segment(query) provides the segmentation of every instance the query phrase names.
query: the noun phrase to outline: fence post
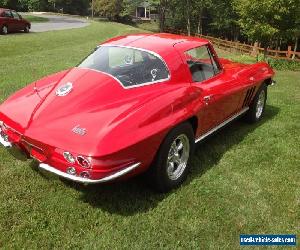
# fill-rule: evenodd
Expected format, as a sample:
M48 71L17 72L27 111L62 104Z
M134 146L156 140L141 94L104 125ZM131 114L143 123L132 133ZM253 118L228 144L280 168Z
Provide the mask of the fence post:
M258 42L255 42L253 48L252 52L249 54L252 56L257 56L258 54Z
M291 46L288 46L287 58L290 58L292 54L292 50Z

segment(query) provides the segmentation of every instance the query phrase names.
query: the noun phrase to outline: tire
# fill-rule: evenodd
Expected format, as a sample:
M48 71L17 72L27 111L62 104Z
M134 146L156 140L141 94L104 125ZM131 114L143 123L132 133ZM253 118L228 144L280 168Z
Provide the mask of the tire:
M29 25L26 25L24 29L25 34L26 33L29 33L30 32L30 28Z
M249 109L246 114L245 116L245 120L250 123L255 123L261 120L263 116L265 109L267 97L267 86L264 82L257 92L252 102L249 107Z
M8 27L5 25L3 25L1 29L1 34L6 35L8 34Z
M190 123L185 122L171 130L164 140L160 147L155 159L148 173L148 180L155 189L160 192L167 192L173 189L179 187L183 183L187 176L189 167L189 161L193 153L195 145L195 138L193 129Z

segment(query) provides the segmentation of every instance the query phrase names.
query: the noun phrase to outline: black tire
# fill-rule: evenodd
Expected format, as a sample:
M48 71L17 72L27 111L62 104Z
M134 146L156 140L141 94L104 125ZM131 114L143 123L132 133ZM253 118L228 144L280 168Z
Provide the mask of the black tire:
M24 29L25 34L26 33L29 33L30 32L30 28L29 25L26 25Z
M246 114L245 116L245 120L250 123L255 123L261 120L263 116L265 109L267 98L267 85L264 83L263 83L257 92L252 102L249 107L249 109ZM263 98L263 102L262 100Z
M7 25L3 25L1 28L1 34L3 35L7 35L8 33L8 29Z
M192 155L194 151L195 143L195 138L193 129L190 123L185 122L172 129L166 137L161 145L154 161L151 167L148 172L148 180L155 189L160 192L167 192L173 189L179 187L183 183L187 176L189 167L189 162ZM178 147L174 147L177 149L177 156L175 157L181 156L177 160L181 158L185 160L181 160L185 163L186 155L188 158L186 164L182 163L183 164L174 163L171 165L174 171L173 176L171 171L167 172L170 168L171 161L169 156L174 150L170 148L175 145L177 146L178 142ZM178 149L181 141L183 145L182 151L178 150ZM187 154L187 144L189 149ZM174 158L176 154L173 154ZM170 174L172 177L171 179Z

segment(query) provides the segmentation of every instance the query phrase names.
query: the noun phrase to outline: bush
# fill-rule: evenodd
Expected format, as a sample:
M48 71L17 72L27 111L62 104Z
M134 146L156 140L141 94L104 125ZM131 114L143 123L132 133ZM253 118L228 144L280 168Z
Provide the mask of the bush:
M291 61L279 59L268 58L267 61L270 66L275 69L280 70L287 70L296 71L300 71L300 62L295 61Z

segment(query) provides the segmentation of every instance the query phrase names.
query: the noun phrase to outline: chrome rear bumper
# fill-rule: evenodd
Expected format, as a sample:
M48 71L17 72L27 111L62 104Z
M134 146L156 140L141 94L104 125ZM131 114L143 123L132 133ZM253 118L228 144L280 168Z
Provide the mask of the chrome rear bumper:
M120 177L132 171L138 167L139 167L141 163L137 163L129 166L115 173L101 179L93 180L94 179L89 179L73 175L63 172L47 164L45 164L41 163L39 166L40 169L54 174L63 178L76 182L86 184L92 184L103 183L111 181Z

